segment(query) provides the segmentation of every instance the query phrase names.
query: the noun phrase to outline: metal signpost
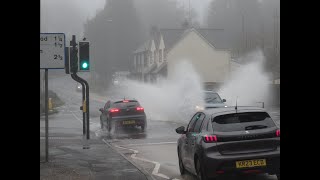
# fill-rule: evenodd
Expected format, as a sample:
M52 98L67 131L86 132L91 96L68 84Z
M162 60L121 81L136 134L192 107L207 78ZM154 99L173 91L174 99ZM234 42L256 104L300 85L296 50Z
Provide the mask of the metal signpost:
M48 69L64 69L65 65L65 34L63 33L40 33L40 69L44 69L45 71L45 154L46 158L45 161L48 162L48 153L49 155L48 149L49 145L48 144L48 126L49 128L48 119Z

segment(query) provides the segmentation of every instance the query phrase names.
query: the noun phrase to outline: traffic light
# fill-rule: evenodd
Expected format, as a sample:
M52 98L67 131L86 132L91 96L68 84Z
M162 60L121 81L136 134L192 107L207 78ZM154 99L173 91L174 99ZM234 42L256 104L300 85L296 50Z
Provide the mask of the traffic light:
M69 62L70 69L70 73L77 73L78 69L78 50L76 40L75 34L74 36L73 34L72 39L70 42L70 47L69 51L70 57L69 56L70 60Z
M66 74L70 74L70 47L65 47L65 72Z
M89 48L89 42L87 41L79 41L79 71L90 71L90 65Z
M78 50L77 47L73 48L74 47L70 47L69 52L70 50L70 72L72 73L76 73L78 70L78 54L77 56L78 52L77 54Z

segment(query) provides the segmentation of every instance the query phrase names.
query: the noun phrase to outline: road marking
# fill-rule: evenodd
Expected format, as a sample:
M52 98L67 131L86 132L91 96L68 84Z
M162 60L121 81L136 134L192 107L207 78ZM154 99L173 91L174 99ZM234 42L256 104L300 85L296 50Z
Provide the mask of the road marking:
M74 117L82 124L82 121L72 112L71 112Z
M83 139L83 137L77 137L79 136L75 137L47 137L50 139L58 139L63 140L61 139L66 140L72 140L79 139ZM40 137L40 139L45 139L45 137Z
M133 155L132 153L131 158L146 162L152 163L155 164L155 167L152 172L153 175L161 177L165 179L170 179L169 177L161 173L159 173L160 165L160 163L159 162L153 161L146 159L138 157L136 157L137 153L139 153L139 151L132 149L123 147L113 144L113 146L118 148L128 150L133 151ZM103 138L103 140L107 145L107 143Z
M136 146L151 145L160 145L171 144L175 144L178 142L161 142L157 143L149 143L135 144L127 144L126 147L129 146Z

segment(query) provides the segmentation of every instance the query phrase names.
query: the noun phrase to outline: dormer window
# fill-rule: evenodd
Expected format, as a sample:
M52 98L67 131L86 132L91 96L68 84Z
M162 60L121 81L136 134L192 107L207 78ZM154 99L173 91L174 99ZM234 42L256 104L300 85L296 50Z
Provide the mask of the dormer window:
M159 61L161 64L162 60L162 54L163 52L161 48L159 51Z

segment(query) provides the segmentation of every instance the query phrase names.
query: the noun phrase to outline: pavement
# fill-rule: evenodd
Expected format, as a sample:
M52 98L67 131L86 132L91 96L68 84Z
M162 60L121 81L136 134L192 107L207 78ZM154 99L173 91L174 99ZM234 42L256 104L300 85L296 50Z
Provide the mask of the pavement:
M49 162L44 162L45 158L45 130L44 117L40 117L40 180L89 180L87 179L104 180L142 180L153 179L144 170L137 167L134 163L108 144L108 142L105 142L91 134L90 140L86 143L86 141L82 135L82 123L70 112L64 111L61 113L54 114L49 116ZM85 143L89 145L91 149L83 149Z

